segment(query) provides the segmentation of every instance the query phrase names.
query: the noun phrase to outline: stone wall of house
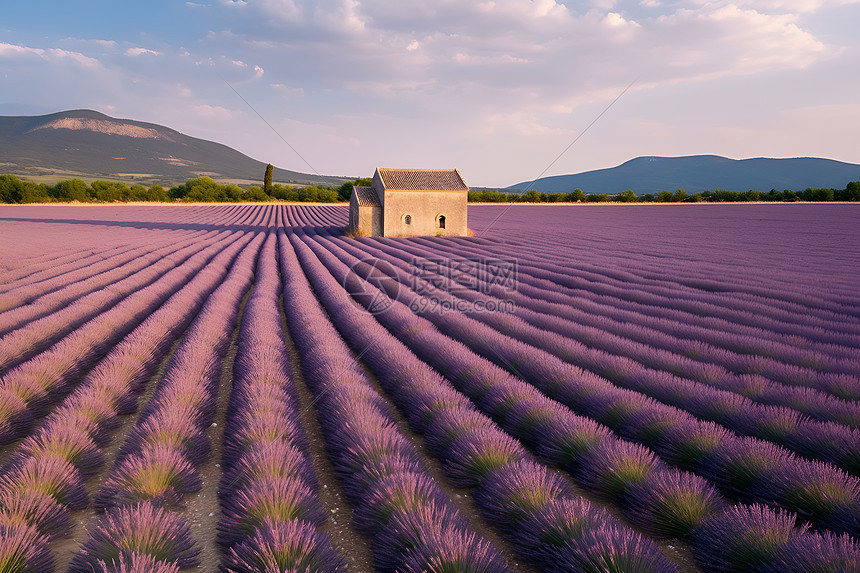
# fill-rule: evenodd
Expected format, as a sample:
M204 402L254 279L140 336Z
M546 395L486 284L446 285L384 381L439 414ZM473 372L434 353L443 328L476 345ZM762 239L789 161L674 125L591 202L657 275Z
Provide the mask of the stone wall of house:
M395 237L414 236L467 236L467 191L423 191L386 190L383 199L383 210L384 216L383 231L385 236ZM440 229L440 216L444 217L445 227ZM406 215L411 217L411 222L406 224Z
M362 208L362 216L371 219L371 229L370 236L383 236L383 210L381 206L377 207L366 206Z
M350 198L349 209L349 222L348 227L350 232L359 235L369 234L370 229L362 226L361 219L359 212L360 207L359 207L357 198L355 193L353 193Z
M349 230L353 233L359 236L381 236L383 233L383 225L382 208L367 205L359 206L356 197L354 193L351 197L349 207Z

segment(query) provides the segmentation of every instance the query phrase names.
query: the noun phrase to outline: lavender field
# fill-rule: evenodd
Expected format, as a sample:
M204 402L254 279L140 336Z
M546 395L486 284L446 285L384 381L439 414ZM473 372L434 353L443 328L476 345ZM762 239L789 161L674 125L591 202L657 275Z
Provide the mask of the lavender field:
M419 572L670 572L675 571L860 572L860 208L854 205L471 206L468 219L474 238L345 239L346 206L0 206L0 572L348 571Z

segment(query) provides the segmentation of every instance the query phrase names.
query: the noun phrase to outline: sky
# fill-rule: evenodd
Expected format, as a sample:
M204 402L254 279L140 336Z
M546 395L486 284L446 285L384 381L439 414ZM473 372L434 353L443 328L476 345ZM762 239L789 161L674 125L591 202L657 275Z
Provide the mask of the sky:
M730 158L816 156L860 164L860 33L860 0L595 0L580 2L545 0L149 0L143 3L109 0L0 0L0 115L38 115L86 107L120 118L158 123L190 135L223 143L259 160L287 169L325 175L369 177L376 167L458 168L470 186L507 186L535 178L611 167L638 156L722 155Z

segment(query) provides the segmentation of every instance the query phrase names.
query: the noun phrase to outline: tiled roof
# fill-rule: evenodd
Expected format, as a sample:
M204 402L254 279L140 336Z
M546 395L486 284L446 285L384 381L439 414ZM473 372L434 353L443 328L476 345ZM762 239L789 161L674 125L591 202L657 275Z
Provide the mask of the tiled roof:
M441 170L431 169L405 169L377 168L386 189L409 190L447 190L468 191L469 189L458 170L454 169Z
M375 190L369 186L355 186L353 190L356 196L358 204L361 206L371 206L378 207L382 205Z

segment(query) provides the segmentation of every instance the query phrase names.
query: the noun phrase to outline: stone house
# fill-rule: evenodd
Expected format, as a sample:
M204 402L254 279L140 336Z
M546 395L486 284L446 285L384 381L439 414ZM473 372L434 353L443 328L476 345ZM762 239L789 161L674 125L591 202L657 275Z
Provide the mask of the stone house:
M467 198L469 189L458 170L404 169L377 168L370 186L355 186L350 200L349 231L360 236L380 236L397 237L420 236L467 236Z

